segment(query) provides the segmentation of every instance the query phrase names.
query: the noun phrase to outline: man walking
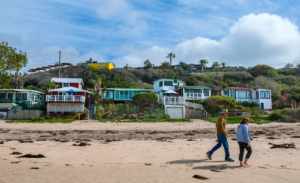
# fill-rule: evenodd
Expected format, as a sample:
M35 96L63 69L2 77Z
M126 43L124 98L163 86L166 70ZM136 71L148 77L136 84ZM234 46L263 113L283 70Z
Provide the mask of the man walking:
M226 123L225 118L226 118L228 114L228 110L224 109L223 109L219 116L216 124L217 132L218 144L210 151L206 153L208 158L211 160L212 159L211 157L213 153L223 145L225 152L225 161L232 162L234 162L234 160L230 158L229 149L229 147L227 139L228 136L226 130Z

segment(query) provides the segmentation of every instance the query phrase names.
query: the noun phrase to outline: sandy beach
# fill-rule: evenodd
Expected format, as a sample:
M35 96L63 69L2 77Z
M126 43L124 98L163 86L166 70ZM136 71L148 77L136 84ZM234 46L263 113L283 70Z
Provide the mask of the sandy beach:
M77 121L70 124L10 124L0 120L0 141L4 142L0 147L0 183L23 182L92 182L173 182L286 182L299 182L300 156L300 140L291 136L300 136L300 123L275 123L260 125L250 124L249 128L253 139L252 143L253 153L249 161L252 166L243 168L238 167L238 145L234 139L237 125L227 124L231 157L237 161L233 163L224 162L224 148L219 149L213 156L213 160L208 160L205 153L216 144L215 124L196 119L191 123L101 123L93 121ZM279 144L286 143L292 143L296 144L296 149L271 149L269 143ZM17 158L26 154L42 154L46 158ZM209 178L205 180L200 180L192 177L196 174ZM90 146L72 146L81 142L88 142ZM9 155L14 152L20 152L20 155ZM30 169L34 167L39 169Z

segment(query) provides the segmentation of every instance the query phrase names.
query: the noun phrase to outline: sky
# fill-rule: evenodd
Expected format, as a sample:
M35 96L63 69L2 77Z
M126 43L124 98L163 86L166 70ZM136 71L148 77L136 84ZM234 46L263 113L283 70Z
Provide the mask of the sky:
M123 67L127 64L133 67L143 66L143 62L148 59L155 65L159 65L164 61L169 61L166 57L167 53L172 52L177 54L172 63L177 64L181 61L188 63L198 63L200 59L207 59L210 65L214 62L225 63L229 66L239 66L250 67L259 64L266 64L276 68L282 67L287 63L300 63L300 34L299 30L300 22L300 1L290 0L181 0L155 0L149 1L137 0L27 0L10 0L1 2L0 11L0 41L7 41L9 45L27 53L29 63L23 71L33 68L44 66L58 62L58 51L62 51L62 62L68 62L74 64L85 61L91 58L100 62L112 62L118 67Z

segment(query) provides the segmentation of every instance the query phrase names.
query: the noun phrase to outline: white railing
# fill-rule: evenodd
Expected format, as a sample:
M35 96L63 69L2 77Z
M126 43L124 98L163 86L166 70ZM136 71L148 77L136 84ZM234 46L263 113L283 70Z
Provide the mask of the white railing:
M248 101L246 102L250 103L254 102L258 104L258 102L259 104L258 99L236 99L236 102L240 101L241 102Z
M206 117L207 117L207 111L205 110L201 104L194 103L190 102L185 102L185 106L196 109L198 109L202 110Z
M190 99L199 99L203 98L202 95L202 93L184 93L184 97Z
M46 98L46 102L85 102L85 97L83 96L65 96L51 95L47 95Z
M184 105L185 103L185 98L183 97L161 97L158 102L161 104L165 105L169 104L178 105Z

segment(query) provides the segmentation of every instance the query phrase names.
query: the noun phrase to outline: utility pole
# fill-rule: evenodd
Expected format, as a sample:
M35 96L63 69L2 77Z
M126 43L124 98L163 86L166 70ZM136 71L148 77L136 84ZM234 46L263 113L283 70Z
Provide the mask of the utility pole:
M59 77L60 79L60 75L61 61L61 51L59 51Z

